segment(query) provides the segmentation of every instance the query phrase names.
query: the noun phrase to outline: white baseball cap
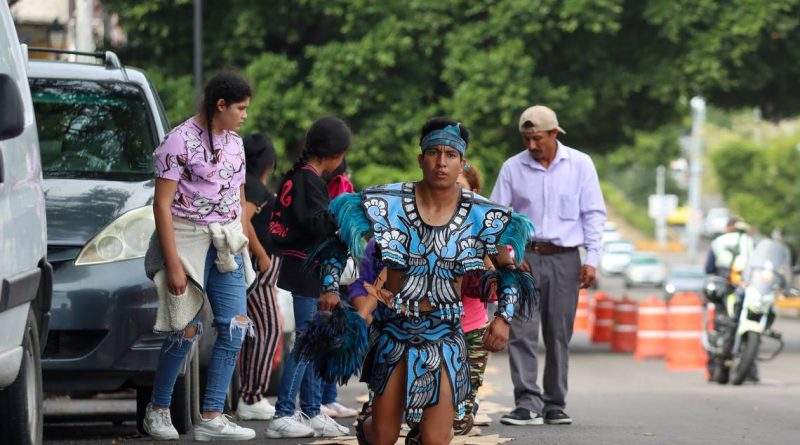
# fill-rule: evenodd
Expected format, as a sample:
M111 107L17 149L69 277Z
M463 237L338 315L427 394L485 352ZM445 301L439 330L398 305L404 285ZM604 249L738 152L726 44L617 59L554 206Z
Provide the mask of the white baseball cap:
M522 132L532 128L535 131L549 131L556 128L560 133L566 134L566 132L559 126L556 114L552 109L542 105L536 105L528 108L521 114L519 122L519 130ZM526 125L529 121L532 126Z

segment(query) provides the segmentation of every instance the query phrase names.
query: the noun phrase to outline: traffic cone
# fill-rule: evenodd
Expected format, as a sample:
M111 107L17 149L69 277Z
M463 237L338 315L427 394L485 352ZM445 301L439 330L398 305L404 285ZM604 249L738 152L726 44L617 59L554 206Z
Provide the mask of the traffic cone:
M706 365L706 354L703 348L701 340L703 327L703 310L702 301L695 292L681 292L674 295L669 302L668 313L667 369L673 371L705 369Z
M582 288L579 292L577 309L574 324L574 331L580 331L589 332L588 292Z
M591 338L592 343L610 343L612 335L614 308L614 301L611 297L604 293L599 292L595 294L594 322Z
M612 352L634 352L636 348L637 326L637 306L635 301L631 300L625 295L622 300L615 302L614 307L614 319L611 346Z
M652 296L638 304L637 320L636 345L634 356L637 360L648 358L661 358L666 356L667 350L667 304L656 296Z

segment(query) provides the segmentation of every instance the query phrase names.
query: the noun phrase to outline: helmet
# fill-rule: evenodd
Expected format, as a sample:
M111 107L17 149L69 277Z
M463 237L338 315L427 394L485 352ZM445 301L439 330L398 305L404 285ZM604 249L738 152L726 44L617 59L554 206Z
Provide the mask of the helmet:
M707 277L704 282L703 293L708 301L717 304L722 303L725 296L728 285L726 279L719 276L713 275Z

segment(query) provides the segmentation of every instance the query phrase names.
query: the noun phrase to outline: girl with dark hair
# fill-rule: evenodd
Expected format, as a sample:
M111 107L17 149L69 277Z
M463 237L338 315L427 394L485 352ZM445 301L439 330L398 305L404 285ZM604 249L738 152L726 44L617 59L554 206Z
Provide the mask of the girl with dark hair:
M292 293L296 331L298 335L306 331L309 322L317 311L330 311L340 300L338 292L327 292L320 296L321 280L304 266L307 256L321 243L334 235L339 228L327 208L330 201L323 175L328 175L339 167L352 142L351 131L341 119L330 116L316 120L307 132L303 150L298 160L284 176L269 228L271 240L281 252L282 260L277 286ZM321 381L312 363L297 360L293 350L286 360L279 388L275 416L265 432L269 438L332 437L346 435L349 430L321 412ZM299 391L301 414L295 415L295 404ZM305 423L303 416L311 420Z
M237 409L238 418L244 420L269 420L274 416L275 410L266 397L273 360L282 332L282 322L280 314L276 284L280 265L280 258L274 255L274 249L270 245L268 231L269 221L275 202L275 194L270 191L266 185L276 166L277 156L270 137L259 133L251 133L244 138L244 146L246 161L246 172L244 212L244 220L248 222L248 235L253 264L257 267L256 285L247 296L247 314L253 322L255 335L246 339L243 346L239 370L241 384L239 392L240 398Z
M321 412L333 418L339 418L354 417L358 414L357 410L345 406L337 402L338 392L338 384L335 382L322 382ZM354 192L354 186L348 177L347 168L347 162L344 158L340 165L329 175L325 175L331 179L327 179L327 189L331 200L342 194ZM344 288L350 282L343 282ZM352 265L349 262L348 266Z
M240 75L228 72L215 75L206 85L201 111L172 130L154 152L156 182L155 186L154 213L156 228L145 262L148 276L154 280L160 300L154 331L170 333L163 344L154 381L151 401L146 410L144 429L155 440L178 440L178 434L171 422L169 409L173 388L184 361L203 332L199 314L207 298L212 310L217 336L208 366L208 377L200 421L193 428L193 440L248 440L255 437L254 430L238 426L222 415L225 398L245 334L252 331L252 323L247 316L246 300L247 288L256 278L249 261L248 242L241 218L245 176L245 159L242 140L235 132L246 119L251 93L250 85Z
M483 382L484 373L488 360L489 352L484 343L483 339L488 323L486 299L482 297L480 281L486 271L476 270L464 275L461 286L462 300L464 312L461 321L462 328L466 345L471 387L467 395L465 406L465 414L463 418L454 420L453 426L455 435L467 435L474 425L474 418L478 408L477 393ZM468 190L476 194L480 194L481 184L480 174L475 166L467 162L458 178L457 182L463 189ZM488 258L484 261L488 270L494 270Z

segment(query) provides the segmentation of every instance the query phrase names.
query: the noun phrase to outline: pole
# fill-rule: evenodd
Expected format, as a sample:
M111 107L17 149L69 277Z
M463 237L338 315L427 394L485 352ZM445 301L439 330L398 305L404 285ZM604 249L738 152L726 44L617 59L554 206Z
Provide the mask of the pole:
M658 201L660 207L656 217L656 237L660 250L665 250L666 246L666 218L665 185L665 167L661 165L657 167L656 184L656 193L658 197Z
M690 99L690 104L693 113L692 134L691 133L692 141L690 153L690 170L689 199L690 215L687 227L688 250L691 257L695 257L698 249L701 215L701 196L702 156L702 127L705 117L705 111L706 107L705 100L700 96L696 96Z
M95 51L95 47L93 37L93 26L94 4L93 0L78 0L75 4L75 50L82 51L91 52ZM79 56L76 61L92 63L94 61L93 57Z
M203 68L202 64L203 60L202 35L202 14L203 0L194 0L193 29L193 41L194 45L193 56L194 94L195 100L195 105L199 106L202 97L203 77Z

